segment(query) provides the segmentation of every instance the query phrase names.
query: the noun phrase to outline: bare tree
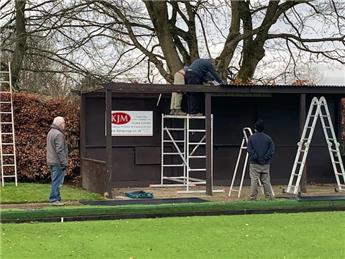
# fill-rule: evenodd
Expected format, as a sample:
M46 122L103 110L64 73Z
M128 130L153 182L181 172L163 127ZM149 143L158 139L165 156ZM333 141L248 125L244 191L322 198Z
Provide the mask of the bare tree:
M231 74L231 79L244 83L257 78L262 82L292 78L298 79L301 75L301 65L315 64L330 61L345 66L345 16L345 2L338 0L298 0L294 1L272 0L248 0L178 1L174 0L158 1L114 0L76 0L72 1L60 0L30 1L19 8L25 16L25 28L13 26L15 19L20 19L20 15L13 16L13 9L1 16L9 21L2 28L14 31L17 38L24 33L28 38L39 34L42 39L48 39L55 43L54 48L48 49L37 46L26 47L26 55L49 59L54 65L49 67L48 71L62 73L74 80L91 76L99 82L111 80L135 80L143 82L150 82L159 75L168 81L172 80L172 74L180 68L183 63L189 63L198 57L207 56L216 57L217 68L224 79ZM10 47L10 41L6 40L3 49L14 51L13 57L18 50ZM266 69L270 71L269 76L265 76ZM24 46L24 41L17 42ZM142 76L145 69L147 76Z

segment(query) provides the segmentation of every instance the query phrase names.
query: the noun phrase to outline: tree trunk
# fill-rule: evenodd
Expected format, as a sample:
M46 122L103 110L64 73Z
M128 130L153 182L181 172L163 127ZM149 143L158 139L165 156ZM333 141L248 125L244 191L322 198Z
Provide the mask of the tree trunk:
M253 41L253 36L247 37L244 41L242 61L241 68L238 74L237 78L243 82L249 81L253 76L255 72L256 68L258 64L265 55L264 44L268 37L268 32L271 26L275 23L277 18L276 13L278 9L279 5L279 1L271 0L269 3L265 17L260 27L262 28ZM253 31L252 20L252 16L250 12L249 2L241 2L240 12L241 18L243 22L244 33Z
M183 66L175 46L169 23L167 7L165 1L144 1L145 5L151 18L153 24L162 50L170 71L173 74L179 70Z
M19 80L19 77L22 66L23 60L25 55L26 47L26 40L27 38L25 24L25 10L26 0L16 0L15 2L16 20L16 36L15 47L13 56L11 64L12 84L15 89L19 90L19 88L17 84Z
M240 3L236 0L232 0L234 1L231 1L231 27L230 25L229 33L224 46L223 50L220 55L216 60L217 65L217 69L223 79L226 79L228 72L227 74L227 69L239 42L240 41L236 39L239 34L240 26L239 4Z

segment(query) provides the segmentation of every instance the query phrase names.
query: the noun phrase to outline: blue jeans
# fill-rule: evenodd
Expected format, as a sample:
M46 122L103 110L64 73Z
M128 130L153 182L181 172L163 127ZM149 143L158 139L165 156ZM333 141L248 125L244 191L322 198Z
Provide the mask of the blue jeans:
M51 174L51 178L52 182L51 187L51 192L49 198L49 200L50 202L61 201L60 190L63 184L66 167L65 166L57 165L49 165L49 170Z

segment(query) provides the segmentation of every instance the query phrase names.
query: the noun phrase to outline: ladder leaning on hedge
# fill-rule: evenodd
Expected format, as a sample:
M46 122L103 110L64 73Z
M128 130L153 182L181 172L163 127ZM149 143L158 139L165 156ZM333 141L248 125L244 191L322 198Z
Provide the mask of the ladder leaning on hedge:
M7 71L0 70L0 156L1 178L1 183L3 187L5 184L5 178L14 178L16 187L17 185L17 174L16 151L15 140L14 123L13 100L12 91L12 87L11 68L9 62Z

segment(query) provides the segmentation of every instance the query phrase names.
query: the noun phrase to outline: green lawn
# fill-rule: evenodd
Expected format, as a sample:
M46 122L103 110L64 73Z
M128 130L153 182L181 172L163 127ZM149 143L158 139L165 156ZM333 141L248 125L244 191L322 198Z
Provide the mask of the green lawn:
M70 206L54 207L50 206L38 209L31 210L23 209L3 209L0 216L2 220L14 220L18 219L27 220L33 220L38 218L61 217L71 217L83 215L128 215L133 215L144 214L148 215L167 214L178 214L185 213L190 214L197 213L214 212L218 213L236 211L240 211L243 213L249 213L253 210L268 210L291 209L301 209L324 208L330 210L334 210L345 207L345 201L309 201L301 202L294 200L278 199L271 201L258 201L254 202L248 201L216 202L194 203L161 204L157 205L144 205L138 204L114 206Z
M21 183L19 183L17 187L12 183L4 185L6 187L0 187L0 197L1 203L18 203L41 202L48 202L48 199L50 191L50 184ZM90 193L82 189L67 185L64 185L61 190L61 196L64 201L81 200L81 199L88 200L102 199L102 195L94 193Z
M151 258L208 258L345 258L345 234L344 230L345 222L345 212L324 212L316 213L277 214L233 216L192 217L106 221L97 221L64 223L2 224L1 258Z

